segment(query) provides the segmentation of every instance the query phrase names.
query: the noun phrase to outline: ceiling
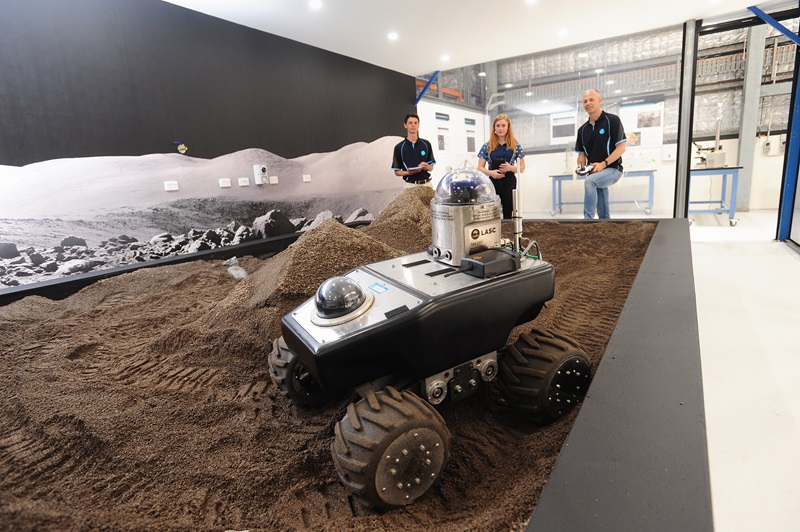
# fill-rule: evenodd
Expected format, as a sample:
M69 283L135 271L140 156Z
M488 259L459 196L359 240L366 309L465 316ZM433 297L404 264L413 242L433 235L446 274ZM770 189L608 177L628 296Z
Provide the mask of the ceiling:
M501 3L471 0L166 0L171 3L229 21L337 53L392 70L414 76L547 50L684 23L688 20L734 19L752 15L746 8L755 5L768 12L778 8L797 7L797 2L758 2L754 0L665 0L602 4L596 0L506 0ZM397 36L395 40L388 39L391 32Z

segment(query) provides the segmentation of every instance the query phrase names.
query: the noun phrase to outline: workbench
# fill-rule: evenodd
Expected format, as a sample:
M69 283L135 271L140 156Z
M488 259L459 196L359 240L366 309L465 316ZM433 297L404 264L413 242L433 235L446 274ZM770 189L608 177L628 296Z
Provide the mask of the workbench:
M694 177L720 175L722 176L722 182L719 200L695 201L689 201L687 213L728 213L730 226L735 226L738 221L735 217L738 183L739 171L743 167L737 166L735 167L707 168L702 168L690 169L690 185L689 198L691 198L691 182ZM692 209L692 204L719 205L719 208L699 209ZM727 191L727 182L729 175L731 179L730 203L726 205Z
M550 176L552 180L552 207L551 214L553 217L557 213L562 213L563 205L583 205L583 201L568 202L563 200L563 183L574 179L585 180L585 176L575 176L572 174L559 174ZM609 201L609 204L617 204L632 203L638 206L641 203L646 203L644 210L645 214L650 215L653 209L654 189L654 175L656 170L632 170L623 172L623 179L637 177L648 177L648 195L647 199L637 200L633 199L629 200L617 200Z

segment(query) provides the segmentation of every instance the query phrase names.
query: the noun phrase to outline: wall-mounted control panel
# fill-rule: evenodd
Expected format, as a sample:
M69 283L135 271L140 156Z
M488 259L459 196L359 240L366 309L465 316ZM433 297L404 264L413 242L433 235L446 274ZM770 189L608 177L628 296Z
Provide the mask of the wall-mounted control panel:
M258 164L260 165L253 165L254 181L256 185L262 185L268 183L268 173L266 165Z

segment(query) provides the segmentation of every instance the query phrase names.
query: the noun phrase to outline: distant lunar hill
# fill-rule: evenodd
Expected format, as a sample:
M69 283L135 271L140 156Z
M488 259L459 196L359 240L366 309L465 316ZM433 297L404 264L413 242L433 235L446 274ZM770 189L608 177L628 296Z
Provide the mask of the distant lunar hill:
M404 182L391 171L392 148L402 138L390 136L373 141L351 144L334 152L312 154L293 159L286 159L261 149L252 148L210 159L200 159L176 153L113 157L95 157L51 160L19 167L0 166L0 218L85 218L127 210L140 210L182 199L213 198L247 201L295 200L346 194L356 194L401 190ZM277 184L256 185L253 165L266 165L268 176L277 176ZM164 184L177 183L177 190L167 191ZM220 179L230 180L230 187L220 187ZM310 181L304 181L303 175L310 175Z

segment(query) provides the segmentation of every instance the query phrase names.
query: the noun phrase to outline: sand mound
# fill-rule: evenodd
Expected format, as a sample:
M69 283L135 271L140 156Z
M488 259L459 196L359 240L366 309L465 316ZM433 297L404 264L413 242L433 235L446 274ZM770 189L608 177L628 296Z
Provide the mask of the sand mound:
M366 233L378 240L406 254L424 251L432 242L432 233L430 217L430 202L434 195L433 189L426 186L416 186L404 189L397 198L383 209L372 223L365 229Z

